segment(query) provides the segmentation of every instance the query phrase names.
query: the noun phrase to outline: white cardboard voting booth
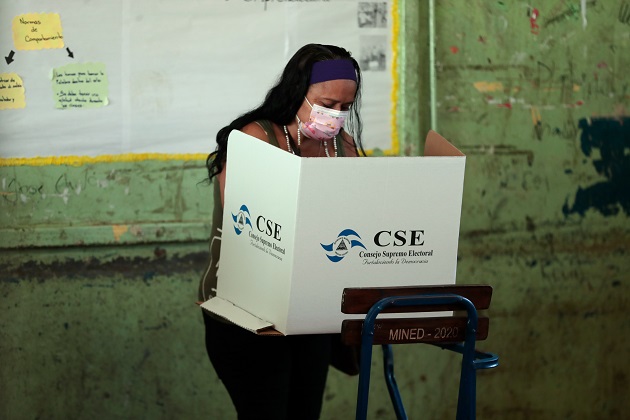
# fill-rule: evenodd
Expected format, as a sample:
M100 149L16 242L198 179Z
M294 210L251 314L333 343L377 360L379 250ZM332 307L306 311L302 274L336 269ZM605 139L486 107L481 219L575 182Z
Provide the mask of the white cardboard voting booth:
M275 330L285 334L339 333L345 315L340 312L342 291L347 287L368 287L455 284L457 252L465 163L465 156L436 132L429 132L423 157L321 158L301 158L238 131L233 131L229 138L221 253L218 275L217 296L202 304L203 308L259 334Z

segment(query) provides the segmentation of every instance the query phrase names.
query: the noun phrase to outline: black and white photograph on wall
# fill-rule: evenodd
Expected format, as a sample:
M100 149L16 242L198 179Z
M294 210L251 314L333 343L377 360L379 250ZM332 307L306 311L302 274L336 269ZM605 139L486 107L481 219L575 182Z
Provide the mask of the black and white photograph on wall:
M359 28L387 28L387 2L359 2L358 7L358 22Z
M362 35L360 38L360 52L359 63L362 71L385 71L387 67L387 35Z

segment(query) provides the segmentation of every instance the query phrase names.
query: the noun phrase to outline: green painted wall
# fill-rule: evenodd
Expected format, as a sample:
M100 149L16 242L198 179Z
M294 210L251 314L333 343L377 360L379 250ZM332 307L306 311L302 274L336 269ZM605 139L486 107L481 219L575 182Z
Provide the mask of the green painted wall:
M429 2L401 1L401 94L399 127L403 154L418 154L433 111L439 131L468 154L459 253L458 282L493 284L490 338L479 347L500 353L500 368L478 374L478 416L492 419L622 418L630 407L625 396L630 380L630 318L627 314L630 264L630 174L629 90L630 3L625 0L606 2L553 0L540 5L497 1L435 1L435 84L430 77ZM233 418L232 406L205 356L201 316L194 304L197 283L206 256L211 197L202 161L149 161L76 166L0 167L0 419L132 418ZM427 346L396 347L396 375L411 418L445 419L454 417L458 379L458 357ZM353 418L357 380L332 371L329 378L323 417L329 419ZM370 398L370 418L394 418L376 359Z

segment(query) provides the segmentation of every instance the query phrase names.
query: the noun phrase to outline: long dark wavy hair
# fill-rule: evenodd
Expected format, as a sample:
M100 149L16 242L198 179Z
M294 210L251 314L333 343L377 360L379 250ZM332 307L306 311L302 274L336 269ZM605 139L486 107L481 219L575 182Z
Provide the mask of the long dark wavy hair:
M303 101L309 87L312 68L314 63L321 61L336 59L347 59L351 60L356 71L357 77L357 89L349 117L346 121L344 128L354 139L358 150L365 155L361 140L362 124L360 117L361 79L361 73L358 63L347 50L333 45L307 44L298 50L288 62L276 84L268 92L262 104L256 108L240 116L219 131L216 137L217 148L208 157L206 163L210 180L222 171L226 160L228 136L232 130L242 128L253 121L265 119L280 125L288 125L295 117Z

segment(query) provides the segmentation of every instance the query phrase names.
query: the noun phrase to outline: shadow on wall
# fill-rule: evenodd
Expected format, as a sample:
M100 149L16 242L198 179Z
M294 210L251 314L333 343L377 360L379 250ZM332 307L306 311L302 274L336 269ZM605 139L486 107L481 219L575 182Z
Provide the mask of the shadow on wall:
M562 210L565 216L578 212L582 216L590 209L595 209L605 216L613 216L618 214L620 210L624 211L626 216L630 215L630 118L608 118L581 119L578 127L582 130L581 141L581 149L585 156L590 157L594 149L599 149L601 158L591 160L598 174L603 175L608 181L594 183L586 188L578 187L576 192L574 202L571 207L566 200Z

